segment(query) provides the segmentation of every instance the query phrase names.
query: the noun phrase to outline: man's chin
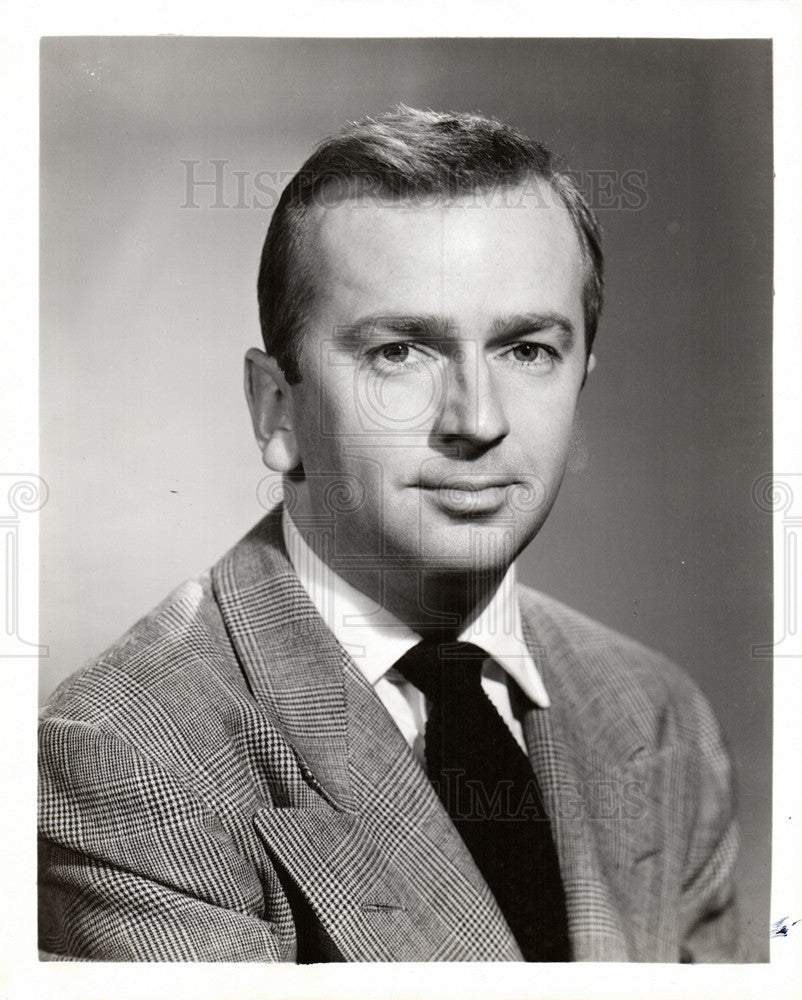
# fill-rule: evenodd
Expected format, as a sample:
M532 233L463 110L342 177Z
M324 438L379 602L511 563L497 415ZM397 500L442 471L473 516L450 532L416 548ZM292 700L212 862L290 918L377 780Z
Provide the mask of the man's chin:
M482 525L472 522L455 530L454 526L423 532L415 545L408 548L400 561L417 567L428 576L450 576L459 575L468 578L487 573L496 573L506 570L524 548L530 538L522 537L520 532L494 525Z

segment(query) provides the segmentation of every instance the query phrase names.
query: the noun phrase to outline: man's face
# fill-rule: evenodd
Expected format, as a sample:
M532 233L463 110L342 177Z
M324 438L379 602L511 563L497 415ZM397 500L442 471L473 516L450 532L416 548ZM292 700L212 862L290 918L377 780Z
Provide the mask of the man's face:
M576 406L586 366L582 301L583 269L579 243L567 212L548 186L524 198L507 195L425 205L362 199L319 210L314 277L317 295L299 360L302 380L287 393L305 476L294 511L296 521L329 527L333 534L332 565L403 566L436 573L462 573L506 567L539 530L555 498L565 469Z

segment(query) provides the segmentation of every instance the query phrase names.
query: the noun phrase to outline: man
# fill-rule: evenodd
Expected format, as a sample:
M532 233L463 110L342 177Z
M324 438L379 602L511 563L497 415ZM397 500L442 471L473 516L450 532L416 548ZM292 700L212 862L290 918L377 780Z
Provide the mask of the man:
M246 355L246 393L264 463L284 478L284 500L209 573L181 588L102 657L56 692L42 722L42 949L55 956L108 960L594 960L729 961L740 954L731 878L736 846L728 763L709 707L690 680L664 659L516 582L514 560L543 525L564 473L578 397L595 361L591 352L601 303L601 256L597 223L571 181L556 169L547 150L508 126L478 115L442 115L403 108L350 127L321 146L290 183L273 215L262 258L258 293L265 349Z

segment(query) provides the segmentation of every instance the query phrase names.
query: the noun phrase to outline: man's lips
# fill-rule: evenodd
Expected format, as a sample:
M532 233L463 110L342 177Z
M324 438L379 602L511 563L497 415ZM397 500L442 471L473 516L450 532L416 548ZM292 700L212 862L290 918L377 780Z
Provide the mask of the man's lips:
M509 487L515 486L516 481L492 476L485 477L471 476L470 478L460 477L452 477L436 480L426 480L416 485L444 512L460 518L492 514L500 510L507 500Z
M414 485L422 489L439 491L443 490L465 492L478 492L490 489L502 489L517 484L519 480L505 479L494 477L471 476L470 478L463 478L457 477L423 481Z

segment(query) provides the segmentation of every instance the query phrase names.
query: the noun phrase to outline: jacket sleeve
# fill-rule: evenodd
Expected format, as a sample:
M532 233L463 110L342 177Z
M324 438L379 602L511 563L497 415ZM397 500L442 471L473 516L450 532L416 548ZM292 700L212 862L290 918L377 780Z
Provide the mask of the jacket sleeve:
M732 775L730 760L717 723L705 698L697 691L692 711L695 722L694 731L696 746L695 767L690 776L694 786L690 796L693 806L690 818L691 824L680 901L680 917L682 929L681 958L682 962L740 962L748 960L742 938L733 877L739 842L739 830L734 815Z
M40 945L45 957L111 961L294 961L295 940L291 916L276 875L266 860L261 871L244 843L236 841L238 824L228 819L224 800L211 807L191 790L187 777L180 778L115 736L86 723L50 717L40 726Z

